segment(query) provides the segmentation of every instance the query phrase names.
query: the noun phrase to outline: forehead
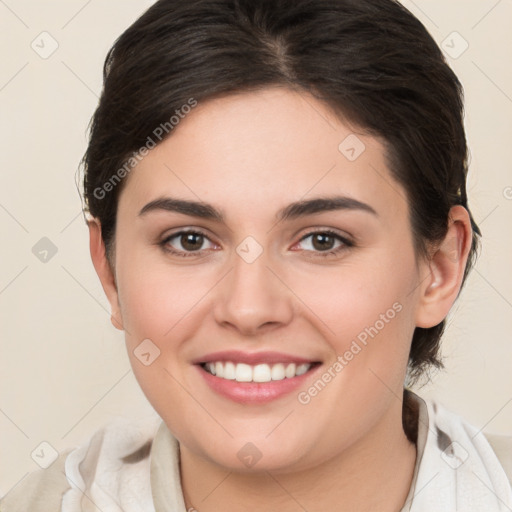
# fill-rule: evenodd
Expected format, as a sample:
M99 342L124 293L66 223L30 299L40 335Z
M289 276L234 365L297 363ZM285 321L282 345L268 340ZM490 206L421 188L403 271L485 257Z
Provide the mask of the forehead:
M120 199L120 208L129 205L134 209L143 207L147 202L166 195L204 201L216 205L228 215L231 208L237 214L255 215L259 213L271 216L288 203L304 198L331 195L344 195L371 204L375 210L395 215L406 215L405 194L402 188L391 176L385 156L385 149L382 142L335 116L328 107L306 93L300 93L280 88L269 88L261 91L232 95L200 103L175 126L171 135L144 157L129 175L128 181Z

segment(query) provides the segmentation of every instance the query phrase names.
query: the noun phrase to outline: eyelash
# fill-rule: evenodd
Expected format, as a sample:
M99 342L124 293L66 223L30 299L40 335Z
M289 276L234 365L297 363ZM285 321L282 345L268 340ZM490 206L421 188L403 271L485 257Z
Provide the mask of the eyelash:
M343 251L345 251L355 245L352 241L340 235L337 232L327 229L312 231L303 236L298 242L301 242L308 238L317 234L323 234L333 237L342 243L342 245L332 250L318 251L305 251L308 252L312 252L316 255L311 257L321 257L336 256ZM199 230L182 230L167 237L157 244L165 251L179 257L192 257L203 252L201 251L178 251L174 249L171 249L166 245L172 240L186 234L192 234L201 236L208 240L210 239L206 234Z

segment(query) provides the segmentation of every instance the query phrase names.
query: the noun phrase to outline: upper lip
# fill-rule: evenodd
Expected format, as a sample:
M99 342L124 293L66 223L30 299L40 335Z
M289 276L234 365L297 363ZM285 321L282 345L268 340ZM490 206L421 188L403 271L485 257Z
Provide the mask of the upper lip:
M267 351L263 352L255 352L249 353L241 351L226 350L208 354L194 360L192 364L200 364L212 362L225 362L229 361L235 363L244 363L249 365L264 364L291 363L301 364L318 362L317 360L296 356L284 353Z

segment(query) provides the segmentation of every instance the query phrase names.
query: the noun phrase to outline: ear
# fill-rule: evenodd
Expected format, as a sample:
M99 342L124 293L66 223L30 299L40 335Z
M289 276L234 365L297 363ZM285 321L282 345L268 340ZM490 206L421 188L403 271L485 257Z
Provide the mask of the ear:
M95 218L88 221L90 240L90 252L93 264L100 280L103 288L111 307L111 322L118 330L124 330L119 303L118 292L114 273L107 259L105 247L101 232L101 226L99 221Z
M469 214L463 206L458 205L450 208L448 230L444 239L435 249L426 265L427 271L427 278L421 283L421 292L416 317L416 326L424 328L432 327L443 321L448 314L459 293L472 241L472 229Z

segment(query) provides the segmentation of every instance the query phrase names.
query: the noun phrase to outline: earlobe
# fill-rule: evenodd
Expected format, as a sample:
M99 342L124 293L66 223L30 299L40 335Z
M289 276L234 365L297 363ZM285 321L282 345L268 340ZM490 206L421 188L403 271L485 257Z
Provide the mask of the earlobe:
M117 287L114 272L110 265L106 255L105 245L102 237L100 222L94 218L88 222L90 241L90 252L92 261L95 269L111 307L111 321L114 327L120 330L124 330L119 304L119 300Z
M448 228L445 238L435 248L426 267L427 275L422 284L416 318L416 326L424 328L434 327L445 319L457 297L461 287L465 269L472 241L472 232L469 214L465 208L459 205L451 208L449 218Z

